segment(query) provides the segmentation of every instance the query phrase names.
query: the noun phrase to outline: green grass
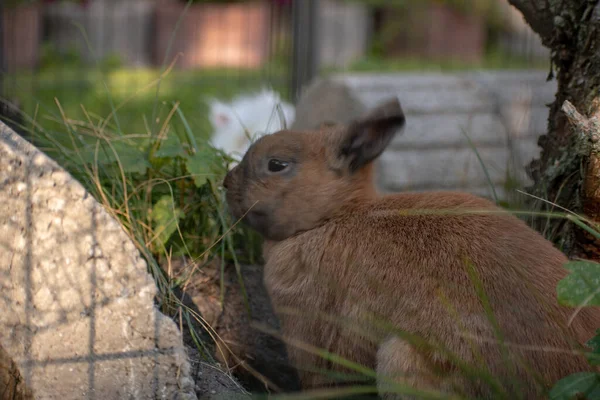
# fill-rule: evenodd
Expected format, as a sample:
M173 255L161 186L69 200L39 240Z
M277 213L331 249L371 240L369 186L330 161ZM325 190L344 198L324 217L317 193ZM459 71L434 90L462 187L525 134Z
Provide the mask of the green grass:
M479 70L503 70L526 69L534 69L549 70L549 60L543 59L528 59L524 57L510 56L499 50L492 49L486 52L480 61L467 61L459 59L450 59L438 60L421 57L408 57L388 58L372 55L359 60L350 65L347 71L352 72L379 72L383 73L394 72L455 72ZM336 69L327 69L326 72L340 72Z
M156 80L160 77L161 71L157 69L145 68L115 68L104 72L97 68L79 68L75 66L66 68L56 67L47 68L36 73L22 73L4 77L5 95L7 99L18 99L22 110L25 114L36 117L37 122L48 129L60 129L61 123L52 120L60 119L56 101L60 102L60 107L69 118L75 120L83 120L87 118L82 106L90 113L94 120L104 119L111 114L112 107L120 107L116 121L113 117L109 123L118 124L121 131L130 134L140 134L146 132L156 103L161 110L163 118L174 102L179 102L179 108L186 116L197 138L208 138L212 129L207 117L208 107L205 100L214 97L226 100L241 92L252 91L261 87L266 80L262 71L248 70L209 69L185 71L173 70L160 81L160 93L156 93ZM281 79L268 79L275 89L283 91L283 83Z
M10 100L17 99L24 113L35 117L37 123L47 129L60 131L61 119L56 102L71 120L87 120L83 105L94 121L98 121L109 116L113 107L119 107L118 119L110 118L109 123L122 132L130 134L139 134L147 131L151 116L164 118L174 102L179 102L179 108L186 116L198 139L207 138L212 129L207 117L208 108L206 100L214 97L227 100L240 93L256 90L266 82L287 97L286 69L283 62L276 62L260 70L241 70L217 68L181 71L174 69L160 80L160 89L157 94L156 80L162 75L159 68L139 68L121 67L118 61L99 63L98 67L86 67L74 56L62 63L46 56L42 70L4 76L4 96ZM516 57L508 57L498 51L488 51L480 62L467 62L459 60L437 60L407 57L394 59L386 59L379 57L366 57L352 64L345 72L451 72L493 69L549 68L546 60L528 60ZM338 69L325 68L322 73L342 72ZM156 116L156 104L159 108Z

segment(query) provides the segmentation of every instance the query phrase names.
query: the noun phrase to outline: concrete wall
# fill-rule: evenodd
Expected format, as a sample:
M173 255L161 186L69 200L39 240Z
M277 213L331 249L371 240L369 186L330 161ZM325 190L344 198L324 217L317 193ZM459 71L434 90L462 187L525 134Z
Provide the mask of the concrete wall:
M306 90L297 107L296 128L309 128L329 119L334 122L345 122L392 96L399 98L407 116L406 130L403 135L398 135L379 160L377 180L381 190L391 192L414 190L463 190L491 197L492 193L485 173L463 132L471 138L500 197L507 198L506 187L516 180L520 186L530 183L525 173L525 165L540 154L536 139L546 131L547 109L546 104L553 100L556 84L545 80L546 74L542 71L517 71L443 74L343 74L317 80Z

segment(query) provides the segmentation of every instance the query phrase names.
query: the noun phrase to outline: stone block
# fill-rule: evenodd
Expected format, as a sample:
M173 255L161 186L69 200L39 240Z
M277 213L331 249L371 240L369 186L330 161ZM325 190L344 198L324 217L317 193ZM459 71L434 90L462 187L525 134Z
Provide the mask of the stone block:
M402 135L396 135L389 148L400 150L466 147L468 143L465 134L469 136L472 141L478 145L506 145L508 140L507 131L498 115L491 113L483 113L474 115L447 113L449 114L419 115L407 118L406 127Z
M144 261L131 240L118 222L76 181L55 163L5 126L0 124L0 278L0 345L14 361L27 385L37 399L195 399L194 385L190 377L190 368L181 335L173 321L158 311L154 305L156 287Z
M529 140L516 140L511 147L507 146L479 147L477 150L485 168L480 163L474 150L468 147L448 148L439 148L412 150L388 150L381 156L377 166L378 182L382 189L394 191L449 189L468 190L472 187L477 188L488 184L485 169L494 185L502 186L506 180L507 169L517 174L512 179L526 180L522 166L532 158L538 155L540 149Z
M340 83L346 85L362 100L367 107L372 107L392 96L398 96L407 115L442 113L454 112L459 113L489 112L494 110L494 103L492 98L477 84L471 80L458 75L436 74L358 74L354 75L341 75L330 78Z

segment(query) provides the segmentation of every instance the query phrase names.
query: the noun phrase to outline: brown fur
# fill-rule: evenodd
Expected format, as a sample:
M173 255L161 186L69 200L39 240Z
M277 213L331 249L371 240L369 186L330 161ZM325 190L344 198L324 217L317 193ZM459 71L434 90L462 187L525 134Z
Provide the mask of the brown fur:
M281 318L283 336L326 350L376 370L379 377L390 377L419 389L489 396L491 388L481 381L467 379L461 361L478 371L486 369L504 385L508 398L540 396L555 381L571 373L590 369L582 355L568 351L584 344L600 326L599 309L584 309L568 328L565 323L573 311L556 304L556 284L566 276L565 256L525 223L486 200L464 193L411 193L379 196L373 188L372 161L380 155L398 129L404 127L404 116L397 100L382 105L374 113L346 127L336 126L310 132L285 131L263 137L249 149L241 163L229 173L225 181L229 206L234 216L242 218L265 237L265 283L274 306ZM334 364L290 344L289 355L299 370L304 389L335 383L308 368L341 369ZM485 308L490 308L504 338L511 363L507 364ZM392 327L440 345L450 353L429 347L376 323L383 320ZM268 160L273 158L291 163L283 172L268 172ZM475 282L479 282L485 297L479 296ZM383 395L386 383L380 378L378 384ZM345 321L322 318L323 313ZM295 315L285 309L298 310ZM538 387L538 377L544 384Z

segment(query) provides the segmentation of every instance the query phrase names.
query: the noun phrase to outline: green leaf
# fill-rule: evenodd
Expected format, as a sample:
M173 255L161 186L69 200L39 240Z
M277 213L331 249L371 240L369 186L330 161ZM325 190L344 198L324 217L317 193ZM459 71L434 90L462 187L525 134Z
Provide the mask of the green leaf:
M562 379L556 384L550 392L550 400L586 400L600 399L600 375L592 372L582 372L573 374Z
M171 196L166 195L161 197L157 203L153 207L151 211L151 215L153 231L156 236L156 240L160 245L165 246L168 241L175 231L176 231L178 222L184 217L184 212L180 209L175 207L173 199Z
M199 153L196 154L187 158L186 162L186 166L188 173L192 175L196 187L201 187L206 181L211 172L209 163L205 159L201 158Z
M190 145L194 152L198 152L198 146L193 133L189 124L187 120L179 107L178 108L177 106L176 111L182 122L184 126L187 139L189 143L188 144Z
M213 150L210 147L206 146L194 154L186 158L186 167L189 174L193 175L194 182L197 188L204 185L208 178L219 178L225 173L224 159L220 157L219 153Z
M591 365L596 366L600 365L600 328L596 332L596 336L589 340L586 345L592 349L591 353L587 354L588 361Z
M146 154L138 148L123 141L111 141L112 147L105 143L101 143L98 149L97 156L97 161L99 165L115 164L118 159L124 172L129 173L134 173L145 174L150 165L146 158ZM81 154L84 161L89 164L94 164L96 160L96 145L90 145L81 150Z
M186 154L185 150L176 135L170 135L164 140L163 140L158 149L153 155L154 157L159 158L167 158L184 157Z
M575 307L583 305L590 306L600 306L600 264L588 261L571 261L566 264L565 268L572 272L557 284L557 293L559 302L564 305Z

